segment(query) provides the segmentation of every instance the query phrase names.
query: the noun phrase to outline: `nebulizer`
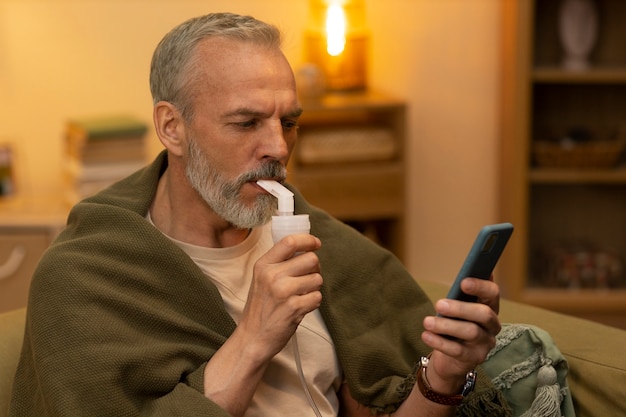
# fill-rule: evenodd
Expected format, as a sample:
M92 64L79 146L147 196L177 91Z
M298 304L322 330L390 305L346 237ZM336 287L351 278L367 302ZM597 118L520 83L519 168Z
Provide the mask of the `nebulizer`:
M294 215L294 200L292 192L278 182L270 180L258 180L257 184L278 199L278 214L272 217L272 238L275 244L286 236L293 234L306 234L310 233L310 223L308 214L304 214ZM312 396L303 372L296 332L294 332L291 341L296 365L299 378L308 402L317 417L322 417L322 416Z

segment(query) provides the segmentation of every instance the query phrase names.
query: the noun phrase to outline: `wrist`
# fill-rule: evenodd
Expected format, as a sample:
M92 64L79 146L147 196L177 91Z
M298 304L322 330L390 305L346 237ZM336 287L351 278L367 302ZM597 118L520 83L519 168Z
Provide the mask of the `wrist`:
M452 395L460 393L465 380L465 374L461 374L457 373L451 374L446 361L441 361L441 357L432 353L426 356L426 360L420 358L423 371L431 387L439 392Z
M230 352L235 352L239 362L242 366L244 365L252 369L259 368L263 368L267 366L275 354L269 349L267 344L263 342L260 338L252 336L250 333L245 331L244 326L238 326L220 349L223 350L226 346Z
M448 379L441 378L438 373L434 372L427 373L433 370L430 361L431 354L420 359L420 365L416 376L418 387L421 393L426 399L439 404L450 406L458 406L464 398L473 390L476 378L476 371L469 371L464 378L455 377Z

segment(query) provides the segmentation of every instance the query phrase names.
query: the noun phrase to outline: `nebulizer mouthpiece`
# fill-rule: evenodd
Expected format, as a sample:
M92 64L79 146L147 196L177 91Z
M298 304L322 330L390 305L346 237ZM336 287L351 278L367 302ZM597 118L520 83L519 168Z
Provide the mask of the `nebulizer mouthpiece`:
M287 236L293 234L310 233L310 229L309 214L294 215L294 197L293 193L277 181L269 180L258 180L257 184L278 199L278 215L272 217L272 236L275 243Z

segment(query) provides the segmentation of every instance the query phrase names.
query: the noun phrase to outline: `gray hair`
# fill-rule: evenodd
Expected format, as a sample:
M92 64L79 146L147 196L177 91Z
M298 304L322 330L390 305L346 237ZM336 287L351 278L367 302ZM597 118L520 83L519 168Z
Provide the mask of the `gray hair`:
M262 46L280 48L283 40L279 29L272 25L258 20L250 16L244 16L231 13L213 13L187 20L167 33L157 46L153 54L150 71L150 88L154 104L164 100L173 104L181 111L184 119L188 121L193 119L193 86L199 72L195 71L198 64L195 52L197 44L208 37L220 37L243 42L251 42Z

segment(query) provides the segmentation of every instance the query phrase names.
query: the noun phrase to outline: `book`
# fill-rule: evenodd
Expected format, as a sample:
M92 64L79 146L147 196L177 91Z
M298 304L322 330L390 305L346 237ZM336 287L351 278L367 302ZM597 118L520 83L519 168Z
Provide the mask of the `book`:
M126 161L145 158L145 138L148 128L144 122L131 116L121 115L115 115L78 119L70 119L67 124L65 136L66 146L66 153L73 158L79 159L86 163L93 162L109 162Z
M145 138L148 128L144 122L128 115L111 115L106 116L67 120L65 135L65 160L63 173L65 181L71 191L70 194L79 199L93 194L131 174L146 165L146 147Z
M66 178L75 184L89 182L117 181L129 175L142 168L146 165L146 161L130 161L92 164L84 164L72 158L66 158L64 165L64 170Z
M149 127L144 122L128 115L113 115L78 119L71 119L67 122L66 131L66 137L69 142L79 142L118 139L126 137L143 137L146 133Z
M82 143L78 143L73 146L67 146L66 155L74 159L82 161L85 164L93 164L111 162L120 162L136 160L144 160L146 157L146 145L143 137L119 137L103 141L90 141Z
M98 192L120 180L145 167L146 163L144 160L84 164L80 161L70 157L66 157L64 161L63 178L69 196L68 201L73 204L82 199L90 196Z

